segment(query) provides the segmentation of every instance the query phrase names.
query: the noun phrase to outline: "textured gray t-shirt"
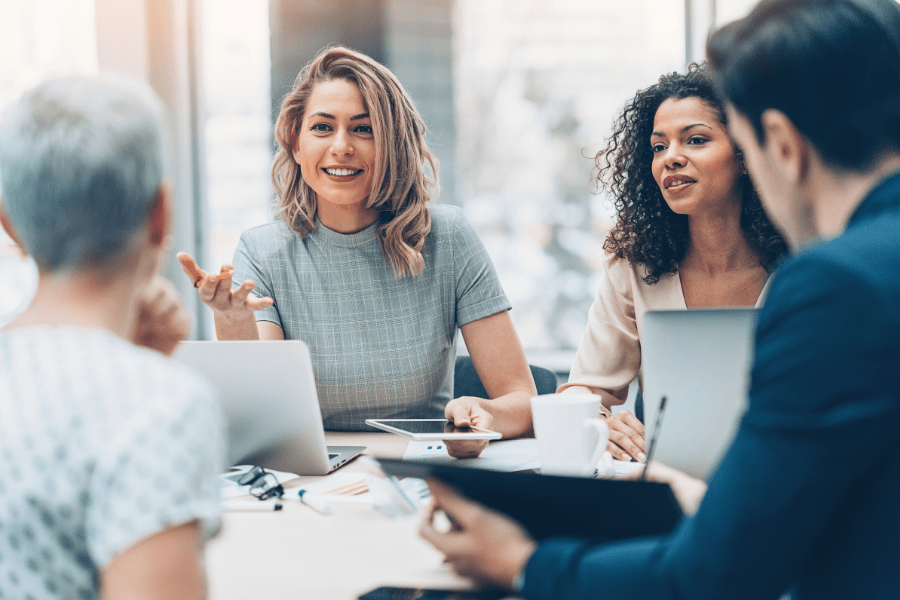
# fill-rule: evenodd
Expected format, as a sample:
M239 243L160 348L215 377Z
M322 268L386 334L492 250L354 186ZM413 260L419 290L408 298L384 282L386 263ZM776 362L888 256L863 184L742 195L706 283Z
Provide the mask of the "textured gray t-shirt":
M273 297L275 305L256 313L257 320L273 322L282 328L286 339L303 340L310 348L325 428L333 430L366 430L365 418L439 418L453 394L453 370L457 327L511 308L487 253L473 228L458 207L439 205L431 207L432 227L423 247L426 266L421 276L397 278L381 250L376 235L377 224L355 234L340 234L317 223L318 230L302 238L281 221L244 231L234 257L235 281L254 280L258 294Z
M172 526L199 519L207 538L219 529L218 475L223 471L224 421L214 389L198 376L154 351L138 348L108 332L99 329L31 328L0 333L0 599L54 598L86 600L98 597L98 574L112 559L139 541Z

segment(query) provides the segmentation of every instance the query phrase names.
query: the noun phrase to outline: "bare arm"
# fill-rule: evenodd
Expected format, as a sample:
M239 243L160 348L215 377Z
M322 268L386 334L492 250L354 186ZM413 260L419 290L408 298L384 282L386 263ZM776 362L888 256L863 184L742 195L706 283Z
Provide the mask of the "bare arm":
M445 409L446 418L459 426L475 425L500 432L505 439L533 435L530 400L537 392L525 355L508 313L504 311L463 325L461 329L475 368L490 399L463 397L452 400ZM477 456L487 445L487 441L468 441L464 442L448 442L448 451L452 456L461 457Z
M194 600L206 598L205 576L202 561L202 538L198 522L192 522L167 529L141 541L118 556L100 572L100 591L102 600Z

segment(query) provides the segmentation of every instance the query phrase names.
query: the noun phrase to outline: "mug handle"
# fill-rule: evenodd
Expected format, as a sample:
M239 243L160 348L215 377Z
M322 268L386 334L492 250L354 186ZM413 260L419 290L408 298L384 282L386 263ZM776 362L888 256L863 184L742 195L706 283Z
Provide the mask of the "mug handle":
M585 470L584 475L592 477L603 459L603 455L607 448L609 435L608 425L605 419L596 418L584 420L584 427L591 427L597 430L597 444L593 454Z

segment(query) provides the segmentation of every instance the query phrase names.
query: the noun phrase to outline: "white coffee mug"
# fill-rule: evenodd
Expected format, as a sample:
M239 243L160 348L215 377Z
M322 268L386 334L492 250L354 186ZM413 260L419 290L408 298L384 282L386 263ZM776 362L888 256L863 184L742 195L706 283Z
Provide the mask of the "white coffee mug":
M531 402L535 436L537 440L541 464L541 473L574 476L592 476L600 462L607 445L609 433L605 419L598 418L601 398L595 394L549 394L532 397Z

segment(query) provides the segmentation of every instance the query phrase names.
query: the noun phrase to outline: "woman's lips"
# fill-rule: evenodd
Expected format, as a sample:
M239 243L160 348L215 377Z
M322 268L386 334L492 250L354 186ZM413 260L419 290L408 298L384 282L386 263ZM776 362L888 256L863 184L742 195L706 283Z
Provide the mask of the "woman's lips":
M364 171L362 169L348 168L342 168L328 167L322 169L323 172L332 177L343 178L352 177L360 174Z

